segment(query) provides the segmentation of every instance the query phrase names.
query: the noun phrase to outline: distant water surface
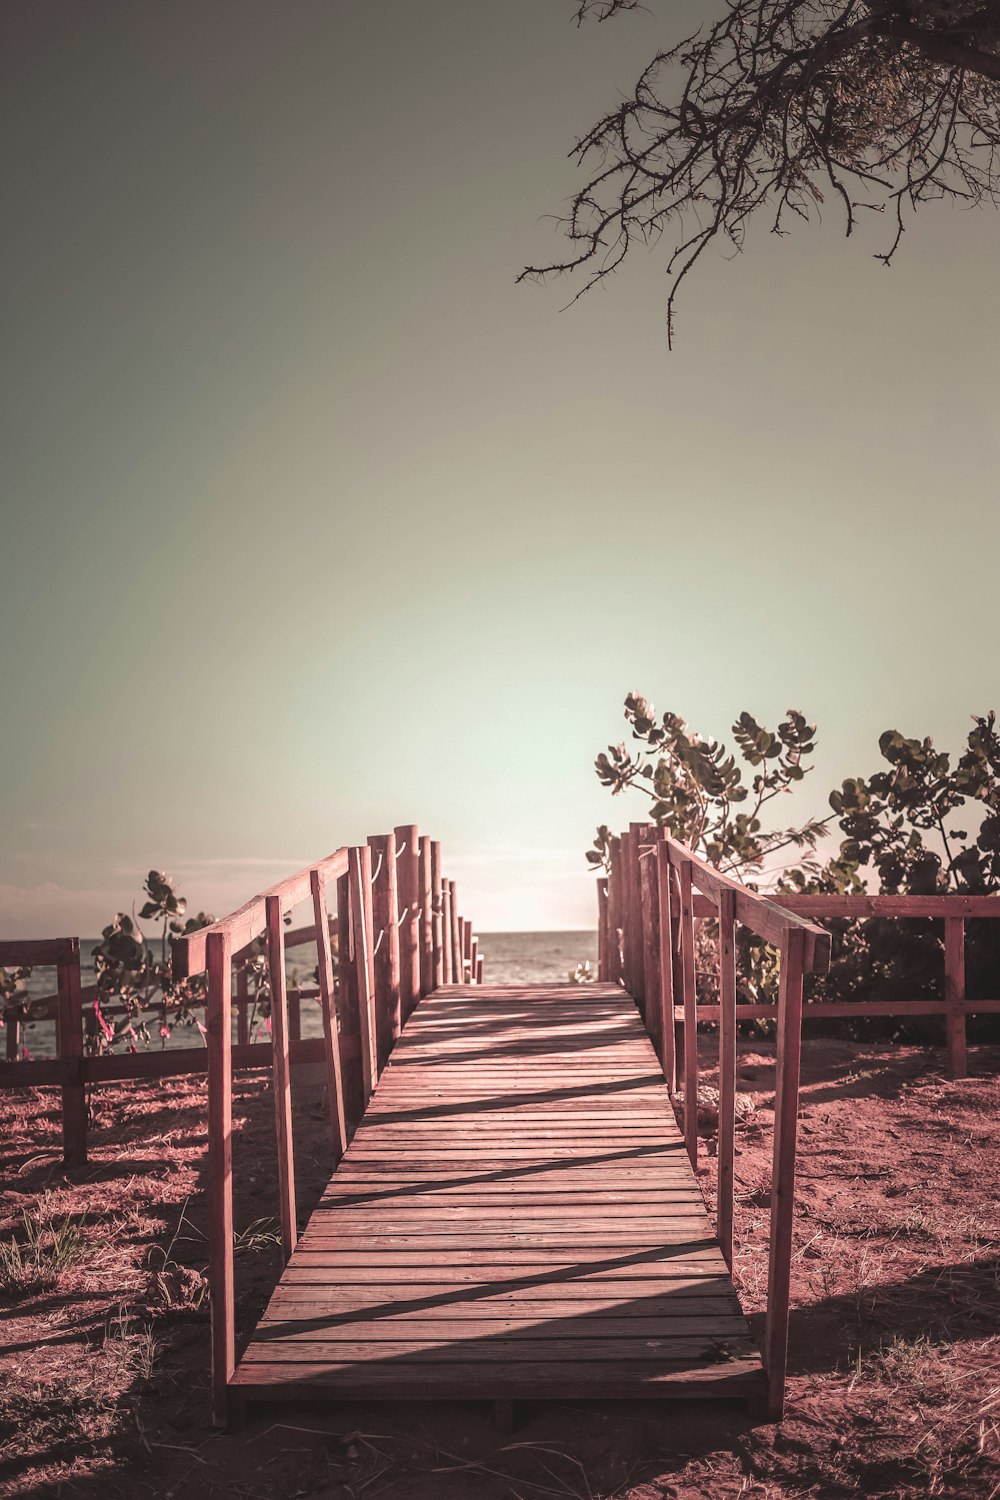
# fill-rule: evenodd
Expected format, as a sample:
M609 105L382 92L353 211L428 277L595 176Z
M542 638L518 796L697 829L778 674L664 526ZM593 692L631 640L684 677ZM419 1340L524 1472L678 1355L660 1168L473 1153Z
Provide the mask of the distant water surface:
M577 966L588 960L596 977L598 935L593 931L571 931L567 932L491 933L479 934L479 950L484 960L484 982L492 984L540 984L566 982ZM317 959L313 943L288 951L287 968L290 982L311 986ZM54 1055L54 1022L43 1021L26 1025L23 1035L30 1055L38 1058ZM32 999L54 994L57 974L52 967L36 968L26 984ZM204 1045L197 1025L176 1028L167 1043L168 1049ZM318 1005L302 1002L302 1036L309 1037L323 1034ZM91 952L100 939L81 939L82 984L92 983L95 977ZM151 1025L156 1048L160 1048L155 1025ZM263 1028L254 1027L261 1039L267 1035ZM124 1050L120 1042L115 1051Z

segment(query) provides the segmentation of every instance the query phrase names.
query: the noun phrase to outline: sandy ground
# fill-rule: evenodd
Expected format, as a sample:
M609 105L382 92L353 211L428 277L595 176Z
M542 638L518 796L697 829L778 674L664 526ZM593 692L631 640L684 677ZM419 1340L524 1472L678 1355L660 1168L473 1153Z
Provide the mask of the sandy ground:
M805 1043L788 1416L782 1427L752 1426L737 1406L676 1403L532 1404L519 1407L513 1435L499 1436L488 1409L473 1403L262 1407L239 1434L214 1434L208 1419L209 1337L205 1297L204 1084L186 1081L107 1087L95 1092L90 1166L68 1173L59 1161L56 1098L51 1092L6 1093L0 1104L0 1496L244 1500L494 1500L572 1497L584 1500L722 1500L732 1497L955 1497L996 1500L1000 1493L1000 1228L997 1140L1000 1048L972 1049L973 1078L951 1082L938 1050L813 1041ZM237 1093L237 1277L239 1333L249 1332L278 1273L272 1104L263 1078L244 1076ZM737 1278L747 1311L758 1314L765 1296L774 1052L758 1042L740 1048L740 1087L747 1100L738 1139ZM307 1213L327 1179L329 1164L322 1095L315 1081L296 1075L296 1136L301 1208ZM714 1139L701 1141L700 1173L710 1205L714 1188ZM714 1039L704 1037L704 1061L710 1071Z

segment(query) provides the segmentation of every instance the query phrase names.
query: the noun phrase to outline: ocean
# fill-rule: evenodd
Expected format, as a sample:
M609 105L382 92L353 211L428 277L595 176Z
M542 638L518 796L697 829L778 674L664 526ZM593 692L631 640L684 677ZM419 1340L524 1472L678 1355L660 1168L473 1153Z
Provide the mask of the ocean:
M596 975L597 957L597 934L593 931L564 932L500 933L479 933L479 952L483 955L484 982L496 984L537 984L566 982L580 965L588 962ZM315 947L310 943L288 951L287 970L290 985L312 986L316 960ZM54 1021L41 1021L24 1026L22 1037L29 1056L41 1058L54 1055ZM27 981L28 994L34 999L52 995L55 990L55 970L48 968L35 969ZM202 1045L202 1038L197 1026L175 1028L167 1044L170 1049ZM302 1002L302 1035L306 1037L322 1035L319 1005ZM84 986L93 983L95 977L91 954L99 938L81 939L81 975ZM120 1042L115 1050L123 1050Z

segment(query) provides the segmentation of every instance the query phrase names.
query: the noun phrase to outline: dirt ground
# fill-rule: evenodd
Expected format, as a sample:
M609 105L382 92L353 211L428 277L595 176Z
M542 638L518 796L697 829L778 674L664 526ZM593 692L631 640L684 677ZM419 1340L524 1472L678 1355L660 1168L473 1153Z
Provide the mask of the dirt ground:
M676 1403L532 1404L519 1407L513 1435L499 1436L488 1409L473 1403L264 1407L235 1435L213 1433L208 1418L209 1336L205 1293L204 1082L111 1085L95 1092L90 1166L70 1173L60 1163L55 1095L43 1090L3 1095L0 1106L0 1496L181 1500L509 1500L572 1497L576 1500L797 1500L804 1496L1000 1498L1000 1221L997 1143L1000 1048L972 1049L973 1078L951 1082L937 1049L808 1040L804 1055L788 1415L781 1427L753 1426L737 1406ZM278 1273L272 1103L263 1078L245 1075L238 1085L236 1154L238 1334L249 1332ZM759 1042L740 1048L741 1123L738 1137L737 1280L746 1310L758 1315L765 1297L774 1050ZM301 1073L296 1075L296 1135L301 1209L308 1214L329 1172L321 1089ZM714 1182L714 1139L701 1140L700 1174L711 1205ZM711 1068L712 1038L705 1037L704 1061Z

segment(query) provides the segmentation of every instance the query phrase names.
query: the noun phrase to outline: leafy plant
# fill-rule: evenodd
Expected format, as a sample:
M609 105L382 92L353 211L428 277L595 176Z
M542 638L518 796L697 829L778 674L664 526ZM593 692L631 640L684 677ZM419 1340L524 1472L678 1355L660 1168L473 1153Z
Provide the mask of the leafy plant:
M637 788L650 799L648 817L708 862L739 877L753 889L805 893L864 893L871 878L877 891L893 894L988 893L1000 890L1000 745L995 714L977 715L957 764L928 738L911 740L895 729L883 732L878 743L884 766L868 777L850 777L829 795L830 814L792 826L765 828L761 813L778 796L790 793L812 768L806 762L816 746L816 729L795 709L773 733L744 711L733 725L736 755L714 740L693 734L681 717L669 712L658 720L649 701L636 692L625 698L625 717L645 749L632 755L622 743L596 757L597 778L615 795ZM942 925L933 919L871 920L830 919L834 961L829 975L814 983L817 1000L877 995L889 1001L938 997L942 983ZM995 921L967 923L967 982L972 996L992 994L1000 966L1000 938ZM774 999L779 975L775 953L743 927L739 931L741 1000ZM714 984L711 929L703 923L697 937L706 1000ZM610 833L603 824L586 856L590 865L609 867ZM816 851L820 835L835 827L843 834L837 852L821 860ZM803 856L792 866L774 867L771 856L793 847ZM874 1024L864 1021L851 1024L855 1033Z
M107 1051L124 1039L130 1051L151 1041L148 1012L155 1009L160 1041L164 1046L176 1024L198 1025L194 1009L205 1001L203 977L179 980L173 976L168 937L187 934L210 924L215 919L203 912L182 922L188 903L176 892L169 875L151 869L142 888L147 898L137 918L119 912L103 930L101 942L92 950L97 976L97 991L87 1043L92 1051ZM158 959L139 925L139 920L161 922ZM107 1018L113 1008L119 1012L113 1023Z

